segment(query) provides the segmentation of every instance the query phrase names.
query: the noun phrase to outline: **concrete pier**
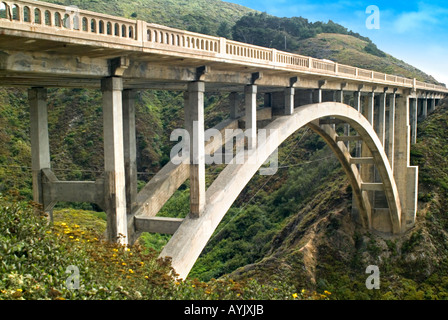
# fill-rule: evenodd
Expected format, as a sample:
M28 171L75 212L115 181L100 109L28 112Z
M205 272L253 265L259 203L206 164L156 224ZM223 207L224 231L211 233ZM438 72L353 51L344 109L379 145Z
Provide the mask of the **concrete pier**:
M28 95L30 110L30 126L32 162L33 191L34 202L44 204L42 181L42 170L51 168L50 155L50 150L48 130L47 98L47 90L44 88L33 88L28 90ZM52 219L51 212L50 212L50 219Z
M204 82L196 81L188 84L188 90L187 94L188 98L185 102L185 126L190 136L190 215L193 217L199 217L205 206L205 194L206 190L205 181L205 167L204 122L204 98L205 86Z
M107 236L110 241L126 244L128 240L127 219L126 190L126 185L124 155L123 118L122 98L123 84L122 78L114 77L102 79L103 111L104 149L105 181L105 200L107 219Z

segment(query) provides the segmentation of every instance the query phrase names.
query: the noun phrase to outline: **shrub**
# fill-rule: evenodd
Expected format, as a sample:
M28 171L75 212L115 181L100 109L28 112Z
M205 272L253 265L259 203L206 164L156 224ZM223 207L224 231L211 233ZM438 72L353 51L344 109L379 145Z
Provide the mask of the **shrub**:
M126 247L107 242L91 228L93 224L89 223L87 228L76 223L73 219L56 220L53 226L48 225L47 217L38 211L35 205L0 195L0 300L67 300L140 300L185 300L198 299L202 300L219 299L231 300L238 299L305 299L324 298L319 294L297 295L293 287L287 284L262 285L251 279L241 282L236 282L231 279L213 279L206 283L195 279L177 280L168 259L158 259L158 253L154 250L145 248L139 244L130 247ZM75 210L66 210L72 217L76 216ZM79 278L75 278L75 271L79 272Z

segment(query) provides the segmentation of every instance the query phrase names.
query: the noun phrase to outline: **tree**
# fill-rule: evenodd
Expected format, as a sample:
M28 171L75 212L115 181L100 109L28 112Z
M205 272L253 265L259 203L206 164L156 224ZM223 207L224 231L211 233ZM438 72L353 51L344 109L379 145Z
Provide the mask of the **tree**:
M231 30L227 22L222 22L219 27L217 31L217 35L220 37L229 38L231 38Z

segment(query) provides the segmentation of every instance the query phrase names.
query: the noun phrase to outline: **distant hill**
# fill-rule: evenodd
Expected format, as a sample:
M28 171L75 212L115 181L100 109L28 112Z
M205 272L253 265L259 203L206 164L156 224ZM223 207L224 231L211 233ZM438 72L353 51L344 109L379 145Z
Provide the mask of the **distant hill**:
M213 35L229 36L231 27L243 16L256 11L252 9L239 5L218 0L139 0L131 1L109 0L48 0L47 2L63 5L75 5L82 9L139 20L160 24L175 28Z
M329 33L322 33L310 38L299 41L299 45L296 52L300 54L322 59L329 59L339 63L396 75L431 83L439 84L439 82L431 76L416 68L380 50L372 43L349 35Z
M326 22L310 22L304 17L281 18L263 13L250 13L237 21L233 28L233 38L236 40L267 47L322 59L328 59L339 63L409 78L416 78L421 81L439 84L434 78L406 63L380 50L370 39L352 31L330 20Z

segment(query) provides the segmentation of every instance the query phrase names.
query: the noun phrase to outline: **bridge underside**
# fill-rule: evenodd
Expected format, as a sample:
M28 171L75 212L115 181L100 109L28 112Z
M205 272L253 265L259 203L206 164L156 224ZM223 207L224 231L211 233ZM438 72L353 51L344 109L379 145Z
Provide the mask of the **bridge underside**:
M160 255L173 257L173 266L182 278L186 276L213 232L242 189L281 143L298 129L307 125L324 138L339 159L352 184L354 212L365 227L387 234L400 234L412 228L415 222L417 197L418 168L409 166L409 145L416 141L417 119L436 109L437 103L445 95L435 90L418 90L404 86L393 86L373 80L352 80L336 74L318 74L312 71L299 71L256 63L239 62L191 53L178 53L148 48L138 50L130 44L99 45L97 41L72 41L61 34L44 38L29 31L3 31L0 41L0 87L29 87L34 198L49 213L58 201L91 202L97 204L107 212L109 240L131 245L143 231L174 234ZM46 92L50 87L99 89L103 95L104 153L105 165L103 178L96 181L59 181L51 170ZM180 164L170 162L138 193L134 98L136 91L147 89L185 91L185 127L196 145L203 146ZM224 135L226 130L236 130L243 127L248 137L246 149L265 156L254 156L247 152L245 163L229 164L207 191L205 187L205 163L201 156L219 151L229 138ZM214 128L225 137L220 143L206 141L204 134L204 96L206 92L229 92L229 118ZM191 181L190 215L184 219L170 219L156 216L164 204L187 179ZM257 139L261 126L268 131L267 139L261 143ZM338 135L334 129L341 124L344 128L344 135ZM194 132L193 123L200 124Z

